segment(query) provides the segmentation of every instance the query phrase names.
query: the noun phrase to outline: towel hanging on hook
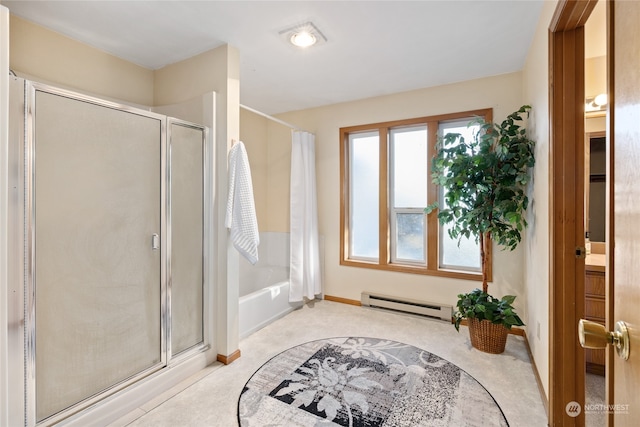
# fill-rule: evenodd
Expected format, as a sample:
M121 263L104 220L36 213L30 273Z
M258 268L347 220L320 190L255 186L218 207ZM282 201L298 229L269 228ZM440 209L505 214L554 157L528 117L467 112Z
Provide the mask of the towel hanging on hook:
M258 247L260 243L251 176L250 167L246 151L242 141L238 141L229 152L229 174L227 207L226 212L225 227L230 229L230 237L231 241L240 254L254 265L258 260Z

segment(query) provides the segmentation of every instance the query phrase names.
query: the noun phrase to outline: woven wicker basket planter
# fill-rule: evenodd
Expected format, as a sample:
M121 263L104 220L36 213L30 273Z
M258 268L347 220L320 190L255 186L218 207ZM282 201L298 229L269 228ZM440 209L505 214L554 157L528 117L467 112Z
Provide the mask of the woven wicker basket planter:
M507 337L509 330L501 324L495 324L487 320L479 320L475 318L469 318L468 321L469 332L472 346L477 349L484 352L494 354L500 354L504 352L506 344Z

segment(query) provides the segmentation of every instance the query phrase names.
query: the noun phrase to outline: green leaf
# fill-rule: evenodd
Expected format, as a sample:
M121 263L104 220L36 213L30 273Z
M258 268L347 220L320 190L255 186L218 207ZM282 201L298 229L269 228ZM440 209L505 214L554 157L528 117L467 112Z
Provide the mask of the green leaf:
M438 209L439 205L439 204L437 201L427 206L424 210L425 214L429 214L435 210Z

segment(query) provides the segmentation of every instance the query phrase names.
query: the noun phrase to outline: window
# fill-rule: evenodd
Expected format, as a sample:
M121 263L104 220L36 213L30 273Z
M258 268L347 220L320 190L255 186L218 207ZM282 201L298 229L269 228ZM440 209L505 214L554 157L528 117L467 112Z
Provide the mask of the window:
M444 276L476 280L481 280L480 250L474 239L453 240L448 236L447 227L439 225L436 212L425 216L424 207L437 200L443 201L441 190L432 184L430 167L438 134L461 133L466 139L472 137L474 130L466 126L476 115L492 121L492 109L486 109L446 115L351 127L341 129L341 264L353 266Z

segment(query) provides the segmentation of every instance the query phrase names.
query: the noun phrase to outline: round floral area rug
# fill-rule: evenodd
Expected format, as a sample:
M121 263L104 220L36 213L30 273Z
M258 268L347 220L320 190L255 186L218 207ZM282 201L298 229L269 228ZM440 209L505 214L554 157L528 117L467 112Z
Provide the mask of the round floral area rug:
M289 349L274 357L257 370L245 385L238 402L238 420L242 427L275 426L449 426L508 426L505 416L489 392L469 374L450 362L426 351L400 342L372 338L344 337L313 341Z

